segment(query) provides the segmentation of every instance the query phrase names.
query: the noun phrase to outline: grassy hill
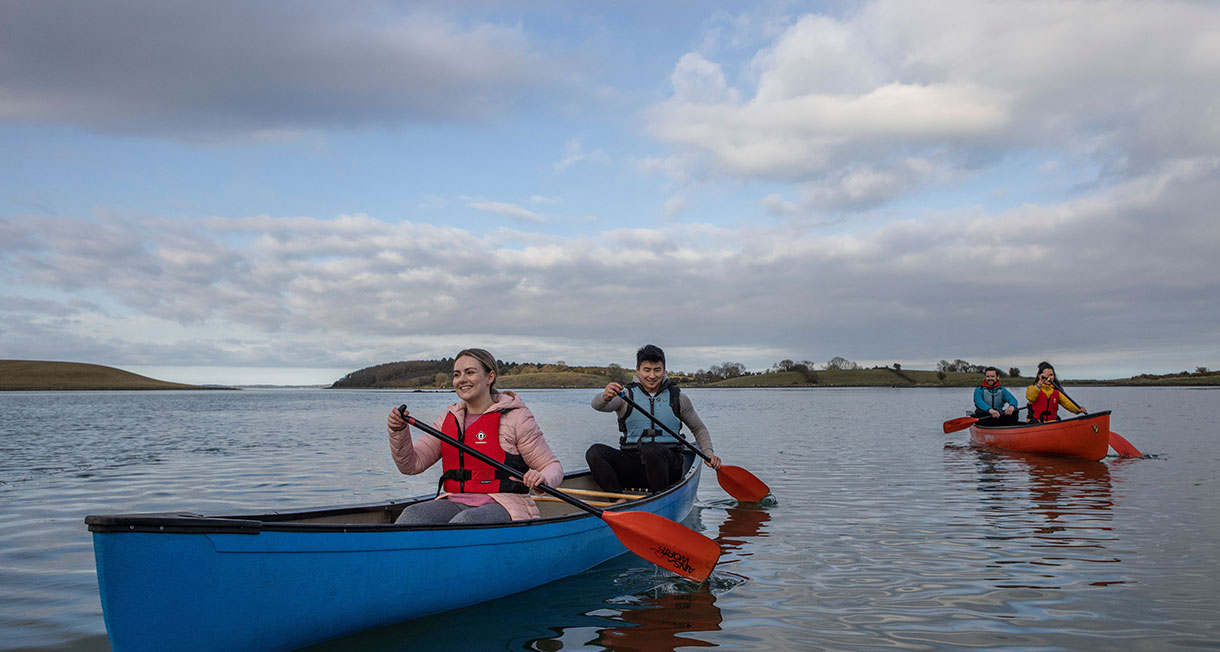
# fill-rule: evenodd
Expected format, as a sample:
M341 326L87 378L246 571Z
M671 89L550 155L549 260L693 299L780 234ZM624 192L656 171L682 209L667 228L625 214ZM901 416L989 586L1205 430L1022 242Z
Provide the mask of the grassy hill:
M671 377L682 386L739 387L975 387L981 380L981 373L902 369L887 366L846 370L834 369L815 370L811 374L795 371L753 373L732 378L702 382L693 375L671 370ZM612 365L604 367L570 367L563 364L517 363L500 361L501 372L496 386L503 389L540 388L603 387L612 380L627 382L633 370ZM333 388L408 388L449 389L453 359L388 363L353 372L335 384ZM1064 378L1062 382L1071 385L1168 386L1220 386L1220 372L1202 370L1161 376L1141 375L1125 379L1099 380ZM1017 394L1033 382L1033 378L1004 376L1001 382Z
M937 371L897 370L887 367L849 370L818 370L814 372L815 382L811 382L805 374L793 371L761 373L737 377L709 384L710 387L801 387L805 386L822 387L973 387L980 382L981 374L948 372L942 377ZM1015 377L1005 377L1002 381L1007 387L1022 387L1033 382L1031 378Z
M87 363L19 360L0 360L0 390L150 390L173 389L209 389L199 386L161 381L111 367Z

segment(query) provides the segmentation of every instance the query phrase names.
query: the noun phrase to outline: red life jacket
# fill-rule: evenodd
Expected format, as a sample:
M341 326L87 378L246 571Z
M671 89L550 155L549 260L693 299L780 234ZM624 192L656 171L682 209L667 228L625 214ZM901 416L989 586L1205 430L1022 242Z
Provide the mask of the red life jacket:
M1042 422L1058 420L1059 393L1058 389L1053 388L1049 395L1039 390L1038 394L1035 400L1030 404L1032 420Z
M441 477L444 491L451 493L528 493L528 488L520 482L512 479L510 475L467 454L455 446L443 445L442 458L444 472ZM463 433L454 414L449 411L442 425L442 432L494 459L520 471L519 477L530 469L521 455L507 453L501 446L499 435L501 411L491 411L480 416Z

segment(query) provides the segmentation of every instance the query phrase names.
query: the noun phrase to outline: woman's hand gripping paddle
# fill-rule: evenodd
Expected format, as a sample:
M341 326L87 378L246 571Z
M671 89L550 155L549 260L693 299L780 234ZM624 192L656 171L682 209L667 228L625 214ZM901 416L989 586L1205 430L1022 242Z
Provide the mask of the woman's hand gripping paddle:
M673 521L652 513L635 511L609 512L588 504L545 484L539 484L535 488L600 518L606 523L624 546L641 558L689 579L701 582L709 576L720 556L720 547L715 541ZM400 413L408 423L452 446L500 470L518 476L520 472L406 414L406 405L399 407Z
M742 502L759 502L770 493L769 487L753 474L743 468L729 465L723 465L717 469L717 479L722 488L735 499ZM706 461L710 461L709 457L695 445L676 433L655 416L628 397L625 390L618 395L622 399L635 409L648 416L653 422Z

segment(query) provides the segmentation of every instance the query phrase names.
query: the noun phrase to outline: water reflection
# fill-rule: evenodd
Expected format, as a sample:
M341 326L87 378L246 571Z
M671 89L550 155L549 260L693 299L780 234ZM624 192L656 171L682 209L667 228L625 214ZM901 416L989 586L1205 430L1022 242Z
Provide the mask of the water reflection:
M714 643L682 636L689 633L719 631L722 617L709 583L703 583L692 592L668 593L643 598L640 602L640 607L623 610L615 620L621 620L621 625L604 629L600 633L598 643L607 649L619 652L638 652L676 649L678 647L715 647Z
M597 643L606 649L618 652L635 652L673 650L680 647L716 647L714 643L687 636L695 633L721 631L722 613L716 605L716 596L749 579L728 570L732 563L752 554L747 550L750 539L766 536L764 527L771 519L765 505L728 503L712 503L724 510L725 518L721 523L715 540L721 545L722 557L717 569L707 582L698 585L678 579L657 586L642 594L618 598L614 602L630 601L635 603L633 607L622 610L614 618L620 625L601 630ZM705 516L709 510L700 510Z
M1116 564L1121 561L1111 550L1117 540L1113 525L1115 503L1110 467L1103 462L987 449L968 449L967 455L973 456L979 513L986 525L976 537L987 544L991 584L998 588L1059 589L1082 584L1101 586L1125 583L1122 577L1098 576L1103 564Z
M722 613L716 604L717 596L748 580L730 569L733 562L749 555L749 539L765 536L770 516L763 505L738 505L730 501L696 508L685 524L699 531L704 517L710 520L723 513L716 538L723 551L722 561L708 581L698 584L661 570L632 555L622 555L589 571L525 592L483 604L367 632L306 648L314 652L353 649L376 651L432 649L500 649L551 652L559 650L600 649L621 652L673 650L682 647L713 647L717 644L697 638L700 633L721 631Z

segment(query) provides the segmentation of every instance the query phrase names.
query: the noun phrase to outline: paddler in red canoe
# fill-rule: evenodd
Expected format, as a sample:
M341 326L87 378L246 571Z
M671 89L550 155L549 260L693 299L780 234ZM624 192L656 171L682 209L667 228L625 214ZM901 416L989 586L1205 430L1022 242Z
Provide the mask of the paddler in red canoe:
M973 399L976 409L973 416L980 419L991 417L997 421L997 426L1016 425L1018 420L1016 399L1007 389L1001 386L998 367L987 367L984 372L983 384L975 388Z
M1044 361L1039 364L1035 384L1028 387L1026 391L1026 397L1030 410L1030 422L1043 422L1059 420L1058 410L1060 406L1075 414L1086 414L1087 410L1082 406L1078 406L1059 390L1056 380L1055 370L1050 363Z

